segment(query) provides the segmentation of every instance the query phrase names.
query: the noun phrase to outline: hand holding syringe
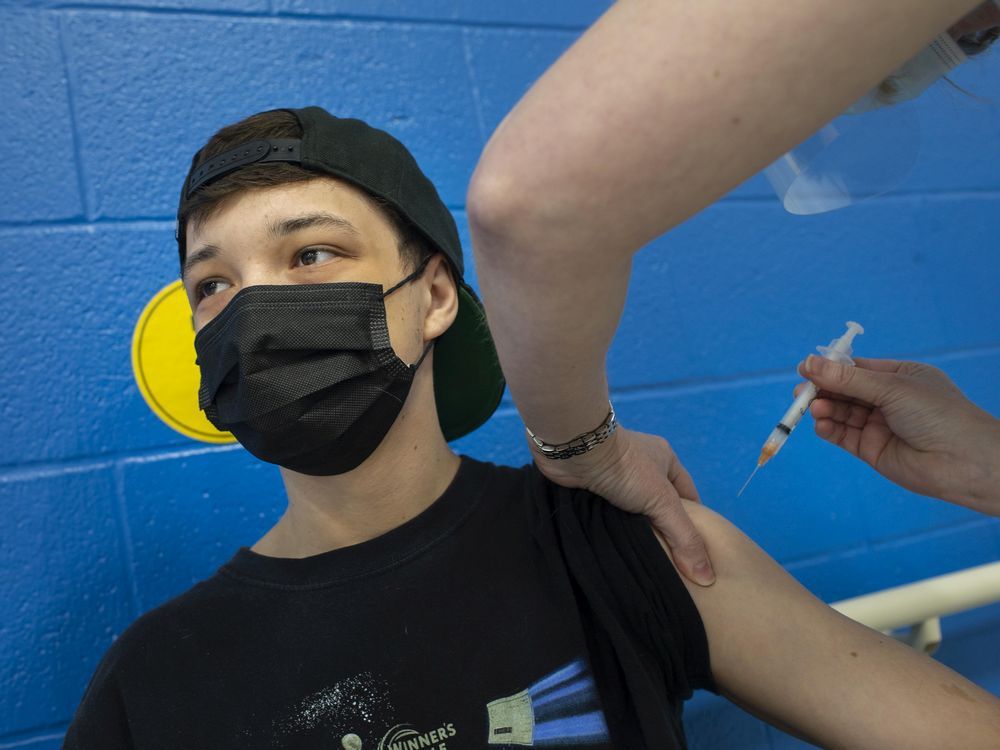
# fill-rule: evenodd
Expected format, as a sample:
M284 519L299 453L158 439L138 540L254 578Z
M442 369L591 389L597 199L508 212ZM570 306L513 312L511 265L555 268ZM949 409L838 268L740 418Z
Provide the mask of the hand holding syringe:
M812 401L816 398L819 389L810 381L794 401L764 443L757 465L738 493L739 497L759 469L776 454L784 444L792 431L799 422ZM820 346L816 348L824 358L854 366L851 356L853 352L852 343L856 335L865 333L863 327L854 321L847 321L847 333L832 341L829 346Z

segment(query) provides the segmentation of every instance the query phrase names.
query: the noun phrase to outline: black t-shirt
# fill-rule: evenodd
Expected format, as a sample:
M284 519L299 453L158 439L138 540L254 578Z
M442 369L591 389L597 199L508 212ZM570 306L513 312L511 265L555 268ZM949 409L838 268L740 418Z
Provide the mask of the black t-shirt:
M137 619L108 649L91 680L66 735L64 749L202 750L288 748L347 750L398 750L554 746L595 750L684 748L681 706L695 688L713 689L705 630L692 600L644 517L624 513L593 494L554 485L532 465L516 470L463 457L455 479L441 497L415 518L373 540L300 559L267 557L243 547L211 577Z

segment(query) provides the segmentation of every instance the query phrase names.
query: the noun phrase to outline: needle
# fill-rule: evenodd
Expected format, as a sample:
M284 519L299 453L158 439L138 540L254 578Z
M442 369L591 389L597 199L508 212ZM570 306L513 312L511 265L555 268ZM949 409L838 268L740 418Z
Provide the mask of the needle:
M755 468L742 487L739 491L737 497L741 496L743 492L746 488L762 464L758 464Z

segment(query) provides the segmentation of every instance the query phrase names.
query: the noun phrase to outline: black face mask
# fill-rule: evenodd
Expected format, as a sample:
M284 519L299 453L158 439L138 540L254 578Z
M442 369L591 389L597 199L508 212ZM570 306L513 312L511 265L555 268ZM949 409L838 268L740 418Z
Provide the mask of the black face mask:
M390 344L383 298L422 274L427 260L412 274L383 294L381 285L355 282L250 286L240 290L216 317L195 335L196 362L201 370L199 405L211 423L221 430L230 431L248 451L262 460L310 475L335 475L353 470L373 453L393 425L410 390L415 373L431 347L429 342L418 362L409 366L397 357Z

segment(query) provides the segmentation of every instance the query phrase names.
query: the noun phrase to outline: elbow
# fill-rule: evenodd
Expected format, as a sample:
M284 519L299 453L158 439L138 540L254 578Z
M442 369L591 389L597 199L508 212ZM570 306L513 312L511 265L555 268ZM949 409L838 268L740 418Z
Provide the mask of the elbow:
M525 207L518 205L521 199L514 187L516 182L508 172L486 166L482 160L471 178L466 197L466 211L473 242L474 249L477 254L490 254L516 243L515 237L523 230Z
M538 190L532 187L535 182L531 170L514 168L513 160L505 157L502 151L493 150L488 146L470 181L466 196L466 211L473 242L473 250L477 256L509 256L512 249L533 247L551 247L557 223L551 214L552 204L541 198Z

